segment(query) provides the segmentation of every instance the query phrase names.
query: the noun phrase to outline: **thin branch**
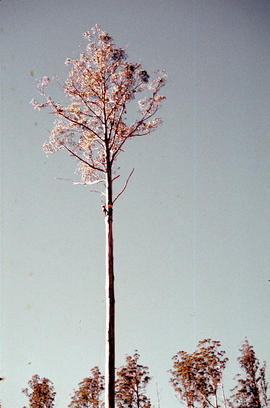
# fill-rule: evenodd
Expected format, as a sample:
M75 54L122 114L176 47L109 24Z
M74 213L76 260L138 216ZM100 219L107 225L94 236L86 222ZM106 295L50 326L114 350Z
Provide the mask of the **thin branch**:
M93 116L97 117L100 121L103 125L104 124L101 117L94 111L92 109L88 104L83 97L80 92L75 85L74 83L73 86L76 92L75 92L77 96L79 96L83 102L89 110L91 113L92 111ZM89 102L95 104L97 104L93 101Z
M200 391L199 391L201 395L208 404L210 404L211 407L216 408L210 401L205 395L204 397L204 394Z
M122 195L125 190L132 175L135 169L133 167L133 169L129 175L127 179L123 188L113 201L113 205L115 203L118 198Z
M221 381L222 396L224 407L225 408L227 407L225 395L223 383L223 381Z
M73 180L69 178L55 177L55 180L68 181L73 183Z
M113 129L113 127L115 123L115 116L114 114L114 119L110 129L109 136L109 140L111 140L111 135L114 130L114 135L113 137L111 146L113 146L118 131L119 125L121 121L121 119L125 110L125 105L126 104L122 105L122 108L119 115L115 129Z
M87 183L87 182L82 183L84 182L73 182L73 184L80 185L78 184L82 185L86 185L89 186L100 183L107 181L103 179L99 179L101 180L97 180L92 182Z
M95 170L100 171L104 173L104 170L100 168L90 164L90 163L83 159L71 150L65 145L63 144L62 146L72 155L90 167Z
M63 111L59 110L55 105L52 106L55 108L55 112L53 112L51 113L56 114L62 116L69 121L75 124L80 127L84 128L93 133L96 137L102 141L103 141L101 137L92 129L88 126L83 123L81 123L64 114Z
M105 196L104 192L103 191L95 190L91 190L93 189L89 190L90 192L99 193L101 195Z
M89 186L100 183L107 181L103 179L102 179L94 181L89 183L85 182L73 181L72 179L68 178L57 177L54 179L62 181L68 181L75 185L82 185Z
M102 97L100 97L99 93L88 83L87 85L91 90L97 97L102 103ZM87 67L86 70L91 77L93 77L93 72L91 72Z
M156 381L156 388L157 396L158 408L160 408L160 398L159 393L158 384Z
M124 137L122 141L119 145L115 151L112 156L112 161L111 159L112 163L116 157L121 150L122 147L126 141L126 140L136 136L136 137L141 135L139 134L134 134L137 130L143 123L145 121L149 119L154 116L157 111L157 106L154 111L152 113L148 113L147 110L142 118L143 119L138 120L133 130L132 130L125 136ZM140 134L143 136L146 134ZM148 133L149 132L145 133L148 134Z
M121 95L118 98L116 105L122 106L121 111L117 120L116 128L114 130L114 135L112 139L112 141L111 148L114 144L115 146L115 141L118 131L119 125L121 121L124 111L125 113L126 108L126 104L129 100L130 99L126 99L126 93L128 89L129 85L130 84L126 84L126 86L123 90ZM109 140L111 140L111 135L113 130L113 126L115 121L115 112L114 114L114 118L113 123L111 126L109 134ZM108 116L109 118L115 108L113 106L110 112L109 112ZM137 89L141 84L139 84L133 88L134 93L135 93Z

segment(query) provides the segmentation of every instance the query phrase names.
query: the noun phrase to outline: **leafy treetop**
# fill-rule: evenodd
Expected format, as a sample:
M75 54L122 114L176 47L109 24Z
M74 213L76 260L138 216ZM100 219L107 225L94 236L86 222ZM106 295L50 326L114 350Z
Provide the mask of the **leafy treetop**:
M91 376L83 379L79 384L79 388L74 393L68 406L70 408L99 408L104 406L104 403L102 401L102 397L104 390L104 376L102 376L98 367L91 368Z
M173 358L174 362L172 371L170 369L171 377L170 382L171 382L179 398L187 404L187 407L195 407L200 406L205 407L218 406L218 388L222 386L222 376L228 359L225 355L225 351L220 350L220 342L209 339L204 339L198 343L197 348L194 353L190 354L184 351L179 351Z
M248 340L246 338L240 348L241 355L238 358L239 363L242 370L242 375L240 374L236 375L237 385L231 390L232 394L228 405L232 408L263 408L268 407L270 400L267 395L267 390L268 386L265 373L266 369L266 365L265 361L261 366L260 362L256 356L253 346L249 344Z
M116 399L117 407L122 408L150 408L151 404L150 400L146 394L146 387L149 382L151 378L149 374L149 367L141 365L138 361L140 357L139 353L135 351L133 356L126 356L126 362L117 372L117 380L115 385L116 395Z
M44 145L45 153L53 153L63 148L80 161L78 170L83 184L90 184L103 182L108 170L113 167L118 156L127 140L135 137L147 135L161 123L160 118L155 117L161 102L166 98L158 94L165 81L165 71L159 72L156 78L151 79L147 71L143 69L140 63L128 62L125 50L116 46L111 36L101 30L101 26L97 25L84 34L88 42L85 52L81 53L79 59L67 59L65 63L71 66L68 79L64 83L65 94L71 99L71 103L67 106L53 100L45 91L51 79L45 76L39 80L37 86L45 102L41 103L33 99L31 102L35 109L49 108L51 112L56 115L56 121L48 141ZM127 119L127 104L135 98L136 94L141 93L147 91L147 96L138 101L139 109L137 113L137 119L130 123ZM113 177L119 177L116 173Z
M55 392L53 383L48 379L44 377L40 379L39 375L34 375L31 380L28 381L29 388L22 389L22 392L27 396L29 400L29 404L30 408L54 408L54 401L56 393Z

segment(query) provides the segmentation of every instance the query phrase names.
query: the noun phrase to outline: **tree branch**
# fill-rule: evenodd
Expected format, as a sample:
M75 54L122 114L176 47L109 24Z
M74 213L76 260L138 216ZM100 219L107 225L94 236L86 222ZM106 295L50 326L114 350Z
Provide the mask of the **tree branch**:
M84 182L86 183L78 182L72 182L73 184L80 185L84 185L91 186L95 184L98 184L103 182L103 183L107 180L101 179L100 180L96 180L92 182L88 183Z
M112 156L112 163L118 154L121 150L122 146L123 146L127 139L129 139L133 137L137 137L141 134L134 134L140 127L144 121L148 120L149 119L154 116L157 111L157 106L152 113L149 113L147 110L145 113L142 118L143 119L138 120L136 125L135 125L134 129L129 132L126 136L124 136L122 141L114 152ZM147 133L141 135L142 136L149 134L150 132L147 131Z
M133 167L133 169L129 175L127 179L123 188L113 201L113 205L115 203L118 198L122 195L125 190L132 175L135 169Z
M55 112L51 112L54 114L57 114L64 117L64 118L80 127L84 128L93 133L96 137L102 141L103 141L101 137L92 129L88 126L83 123L81 123L64 114L63 111L60 110L56 107L58 106L53 105Z
M113 146L118 131L119 125L121 121L121 119L125 110L125 105L123 105L121 111L117 120L117 123L115 129L113 129L114 124L115 122L112 123L111 126L109 134L109 140L111 140L111 136L112 132L114 132L114 136L113 137L111 146ZM115 121L115 117L114 115L114 119Z
M92 109L88 104L83 97L80 92L75 85L74 83L73 86L75 90L76 95L80 97L83 102L89 110L91 113L92 111L93 117L97 117L103 125L103 123L102 118L94 111ZM94 104L95 105L97 104L93 101L90 102Z
M70 149L65 145L63 144L62 146L72 155L90 167L95 170L100 171L104 173L106 172L104 170L100 168L90 164L90 163L83 159Z

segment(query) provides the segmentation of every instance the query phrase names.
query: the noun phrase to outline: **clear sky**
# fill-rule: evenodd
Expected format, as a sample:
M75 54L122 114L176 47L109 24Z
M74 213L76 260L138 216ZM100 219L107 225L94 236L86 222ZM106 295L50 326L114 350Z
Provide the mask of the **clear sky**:
M235 362L239 348L246 335L260 359L270 362L269 339L270 274L269 269L270 137L270 2L265 0L76 0L0 0L1 91L1 207L2 215L1 238L1 347L2 357L0 393L4 408L15 408L27 403L20 391L35 372L54 381L57 393L56 407L67 407L73 389L95 364L103 370L105 322L104 284L105 270L105 232L100 197L87 189L56 178L74 178L75 161L61 152L47 159L41 148L52 127L53 117L47 113L34 111L28 102L36 96L35 77L57 74L64 79L67 74L66 57L77 57L86 43L81 35L97 23L112 35L119 46L127 48L131 60L140 61L149 72L164 67L168 73L168 83L164 89L167 99L161 111L164 124L151 136L130 142L119 161L123 181L134 166L135 172L124 195L117 203L115 214L116 323L117 366L122 364L126 355L138 348L142 363L149 366L153 379L150 389L153 404L157 407L156 383L159 390L161 407L172 408L179 405L168 382L172 356L179 350L193 351L198 340L208 337L221 341L231 360L225 380L228 388L237 369Z

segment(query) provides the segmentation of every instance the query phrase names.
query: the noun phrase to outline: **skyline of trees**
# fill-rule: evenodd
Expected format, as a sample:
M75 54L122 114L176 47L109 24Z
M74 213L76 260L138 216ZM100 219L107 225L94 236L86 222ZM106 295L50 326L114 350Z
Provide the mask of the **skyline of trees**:
M184 351L179 351L173 358L173 369L170 370L171 376L170 380L179 399L188 408L268 408L270 400L267 394L268 386L266 379L266 361L261 364L255 354L253 346L251 346L246 338L240 348L240 355L237 359L242 370L242 374L237 374L233 379L238 381L236 386L230 390L230 394L228 399L225 394L225 389L223 381L223 373L229 360L226 356L226 351L221 350L221 342L209 339L205 339L197 343L197 347L194 353L189 354Z
M174 367L168 371L171 375L169 382L173 387L177 399L180 403L188 408L266 408L270 406L270 399L268 395L268 383L266 377L266 362L261 363L255 354L254 347L245 339L240 348L240 355L237 359L242 372L234 377L237 382L236 386L228 391L223 382L223 375L228 359L225 350L221 350L221 343L208 338L198 342L197 347L193 353L188 353L184 351L180 351L172 357ZM147 387L153 378L150 374L149 367L139 363L140 355L136 349L132 355L127 355L124 364L116 371L117 377L115 385L117 408L161 408L167 403L159 400L154 404L147 392ZM74 390L68 408L104 408L104 378L99 368L96 366L90 370L90 376L85 378L78 384L78 388ZM21 390L29 398L29 408L54 408L55 394L54 385L50 380L34 375L28 383L31 388Z
M127 355L125 362L117 371L117 379L115 384L116 396L116 404L118 408L151 408L150 398L146 394L146 388L151 378L149 374L149 367L139 364L140 355L136 350L133 355ZM101 373L99 368L96 366L90 370L90 376L85 378L79 382L78 387L73 393L68 408L104 408L104 377ZM38 375L34 375L28 382L30 389L26 388L21 391L29 398L29 408L53 408L55 395L54 386L52 382L46 378L41 379ZM25 405L23 408L27 408Z

